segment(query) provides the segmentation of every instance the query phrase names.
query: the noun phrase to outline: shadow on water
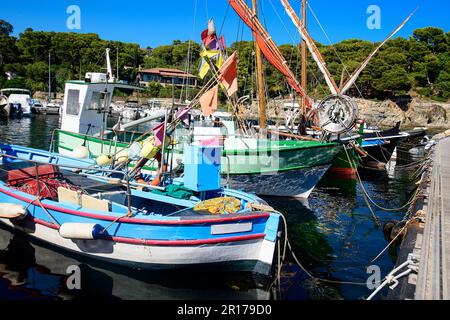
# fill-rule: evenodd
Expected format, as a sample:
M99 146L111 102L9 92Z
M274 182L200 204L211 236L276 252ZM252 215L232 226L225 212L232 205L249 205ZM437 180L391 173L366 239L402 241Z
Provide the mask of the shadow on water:
M61 299L65 300L80 299L107 299L158 300L162 299L179 300L195 300L222 299L226 300L245 299L267 300L270 296L266 289L269 280L265 277L260 277L246 273L223 273L217 274L205 272L170 271L146 271L122 267L79 256L30 238L26 235L18 232L12 232L0 225L0 299ZM67 284L70 275L67 271L69 266L76 266L80 267L81 283L81 290L69 290Z
M368 277L367 266L374 265L380 266L382 277L391 271L395 263L397 249L393 247L371 264L372 259L380 253L388 243L381 228L376 225L363 194L362 187L368 192L372 200L380 206L386 208L394 208L403 206L416 190L409 170L396 169L389 173L383 171L362 173L362 186L357 181L328 179L321 182L308 201L271 198L264 198L270 205L285 214L288 224L288 234L293 250L305 268L316 277L338 281L352 282L356 284L344 284L324 282L313 283L303 271L297 266L289 253L281 278L282 299L363 299L371 293L365 284ZM383 224L392 220L401 220L407 209L397 212L388 212L371 205L373 211Z

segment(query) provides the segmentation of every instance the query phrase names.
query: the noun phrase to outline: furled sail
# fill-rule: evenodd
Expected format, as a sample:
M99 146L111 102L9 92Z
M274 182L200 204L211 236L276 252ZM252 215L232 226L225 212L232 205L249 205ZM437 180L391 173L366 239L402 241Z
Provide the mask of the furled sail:
M252 11L243 0L229 0L229 3L242 20L253 32L254 37L258 44L261 51L269 62L284 75L290 85L297 93L300 97L304 97L306 101L306 105L311 109L311 103L304 88L300 84L293 73L288 66L286 60L268 33L263 26L258 18L254 15Z
M339 90L338 86L336 84L334 79L328 70L325 62L320 52L312 38L310 36L306 28L300 20L293 9L288 0L281 0L281 2L292 21L297 28L302 38L305 42L313 58L317 64L320 70L324 76L327 84L333 94L337 94Z

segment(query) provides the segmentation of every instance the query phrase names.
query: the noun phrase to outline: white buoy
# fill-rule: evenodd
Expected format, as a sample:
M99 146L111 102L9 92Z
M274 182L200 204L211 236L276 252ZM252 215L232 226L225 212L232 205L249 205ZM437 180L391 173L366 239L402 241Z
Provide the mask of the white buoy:
M106 154L104 154L97 157L96 162L98 166L108 166L112 164L113 163L113 159L112 155Z
M21 205L18 204L0 203L0 218L9 219L22 219L27 216L27 212L26 208Z
M96 224L82 223L65 223L60 226L59 232L60 236L66 239L81 240L96 240L103 229L100 225Z
M115 155L115 161L119 164L125 163L128 162L128 150L123 150Z
M76 159L85 159L89 158L89 149L84 146L77 146L72 152L72 157Z

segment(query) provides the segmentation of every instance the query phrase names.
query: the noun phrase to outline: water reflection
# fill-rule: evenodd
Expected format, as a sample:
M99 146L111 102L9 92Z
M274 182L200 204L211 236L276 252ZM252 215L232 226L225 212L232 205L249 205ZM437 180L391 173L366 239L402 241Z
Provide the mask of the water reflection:
M258 277L246 273L214 274L190 272L161 272L137 270L121 267L100 262L74 255L53 247L49 247L20 233L12 233L1 226L0 231L0 299L131 299L136 300L182 299L193 300L222 299L226 300L243 299L251 299L266 300L270 297L269 292L265 289L268 285L268 278ZM75 265L81 269L81 290L69 290L66 285L69 275L66 268Z
M335 181L327 179L323 181L310 197L307 206L294 200L271 198L266 199L270 204L285 214L288 222L289 238L295 253L305 268L317 277L339 281L354 282L362 285L323 283L312 283L305 274L294 262L288 254L288 263L283 269L282 284L282 299L360 299L368 296L370 292L365 285L368 276L366 269L370 262L387 244L382 229L377 226L370 212L359 182L348 180ZM400 207L410 199L415 189L412 171L394 167L391 178L385 171L362 172L362 186L379 206L387 208ZM392 248L375 262L381 269L382 274L387 274L394 266L396 255L396 248ZM371 205L372 209L382 224L392 220L402 220L406 210L399 212L388 212Z

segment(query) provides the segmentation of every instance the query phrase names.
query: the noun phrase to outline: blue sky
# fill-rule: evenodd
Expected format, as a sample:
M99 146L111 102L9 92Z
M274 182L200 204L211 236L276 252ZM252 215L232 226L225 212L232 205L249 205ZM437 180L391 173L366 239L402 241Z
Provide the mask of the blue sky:
M223 23L223 32L229 44L239 39L251 39L251 34L246 27L242 35L238 33L239 19L231 7L224 20L228 5L228 0L94 0L18 0L10 1L2 0L0 18L9 21L15 28L14 34L17 35L28 27L38 30L53 31L69 31L65 23L70 15L65 12L70 5L78 5L81 10L81 29L75 32L88 33L98 33L102 39L139 43L142 47L169 44L175 39L184 40L192 39L198 41L200 32L205 28L209 17L214 17L218 30ZM351 38L358 38L373 41L381 41L410 13L417 7L420 7L416 14L398 35L405 37L411 36L413 29L433 25L450 32L450 20L448 16L450 9L450 0L308 0L332 43ZM289 19L285 14L279 0L260 0L260 16L277 44L297 43L299 37ZM366 12L369 5L378 5L381 10L381 30L370 30L366 23L369 16ZM312 14L308 10L309 18L308 24L312 37L325 44L329 43ZM290 0L295 10L300 10L300 0Z

